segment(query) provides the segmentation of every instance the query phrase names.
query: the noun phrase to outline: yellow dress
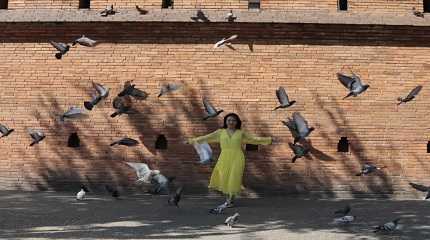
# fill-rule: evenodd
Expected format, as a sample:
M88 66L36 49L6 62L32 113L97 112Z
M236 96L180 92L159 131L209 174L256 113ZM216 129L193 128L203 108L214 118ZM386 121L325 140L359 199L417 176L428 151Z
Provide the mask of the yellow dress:
M188 141L190 144L207 142L210 143L220 143L221 152L211 177L210 181L209 188L215 189L224 193L230 196L234 196L240 193L242 182L242 178L245 165L245 157L242 148L242 143L255 144L259 144L266 145L271 144L272 140L271 137L256 137L251 135L244 131L237 129L231 136L226 129L220 129L207 135L199 137L193 138Z

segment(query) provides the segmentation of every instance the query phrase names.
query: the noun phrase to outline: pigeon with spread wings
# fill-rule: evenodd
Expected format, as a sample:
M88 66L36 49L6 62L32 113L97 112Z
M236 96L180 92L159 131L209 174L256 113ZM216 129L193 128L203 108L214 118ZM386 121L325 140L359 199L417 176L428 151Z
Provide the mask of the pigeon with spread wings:
M290 101L287 93L286 92L285 87L284 89L281 85L276 91L276 95L280 104L280 105L273 109L274 110L276 110L280 108L287 108L293 105L297 101Z
M61 59L63 55L64 55L69 51L70 47L69 45L64 43L58 42L50 41L50 44L59 51L59 52L55 54L55 56L57 59Z
M400 97L399 96L397 100L399 101L398 105L403 104L401 103L406 103L414 99L419 93L422 89L422 87L423 86L419 85L417 86L409 92L409 94L404 98Z
M409 183L413 188L417 190L422 192L426 192L427 193L425 197L424 196L424 200L429 199L430 199L430 186L426 186L418 184L413 183Z
M207 120L207 119L216 117L221 113L224 111L222 109L218 110L211 104L207 98L203 98L203 103L207 114L208 115L204 117L203 120Z
M351 96L355 97L367 90L369 88L369 84L363 84L360 78L360 77L353 73L352 72L352 76L348 76L340 73L337 73L338 80L342 83L342 85L346 87L350 92L342 99L345 99Z

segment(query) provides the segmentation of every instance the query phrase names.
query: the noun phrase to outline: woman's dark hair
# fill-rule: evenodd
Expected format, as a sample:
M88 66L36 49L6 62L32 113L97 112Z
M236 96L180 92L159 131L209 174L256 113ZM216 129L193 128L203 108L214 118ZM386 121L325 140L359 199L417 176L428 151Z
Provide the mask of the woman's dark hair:
M227 128L227 118L231 116L235 118L237 122L236 127L236 129L241 129L241 126L242 122L239 117L236 113L231 113L227 114L224 118L224 123L223 128Z

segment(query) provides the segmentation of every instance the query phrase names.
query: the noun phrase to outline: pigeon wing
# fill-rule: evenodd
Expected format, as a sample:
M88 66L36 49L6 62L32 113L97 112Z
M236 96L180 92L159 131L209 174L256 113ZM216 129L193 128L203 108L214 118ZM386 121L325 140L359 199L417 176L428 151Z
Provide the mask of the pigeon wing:
M92 81L93 86L101 97L107 97L109 92L109 89L105 88L103 85L93 82Z
M308 123L298 112L294 112L293 115L293 119L295 124L296 124L297 130L301 136L307 133L309 129L308 124Z
M418 95L419 92L421 91L422 87L423 86L419 85L417 86L412 90L411 91L407 96L406 99L411 99Z
M284 88L283 87L279 87L277 91L276 89L276 95L280 104L287 104L289 103L289 99L287 94Z
M150 174L151 174L151 171L147 164L143 163L137 163L129 162L125 162L128 166L132 167L135 171L138 179L145 178Z
M352 89L352 86L355 80L354 78L344 75L340 73L337 73L338 80L342 83L342 85L348 89Z
M216 114L216 110L210 102L205 98L204 97L203 102L204 106L206 111L209 115Z
M4 134L8 132L8 128L5 126L1 124L0 125L0 131L3 135Z
M63 46L61 43L53 42L55 41L50 41L50 44L54 47L59 51L61 52L65 50L64 44Z

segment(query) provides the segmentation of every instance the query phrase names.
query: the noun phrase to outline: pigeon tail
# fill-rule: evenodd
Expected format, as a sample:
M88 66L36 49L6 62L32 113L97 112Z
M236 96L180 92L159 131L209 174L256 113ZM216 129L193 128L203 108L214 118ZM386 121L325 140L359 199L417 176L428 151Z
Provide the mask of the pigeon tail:
M298 156L294 156L292 159L292 163L296 163L295 162L298 158Z
M111 117L112 118L113 118L120 114L119 112L115 112L109 116Z
M349 97L354 95L355 96L353 92L351 92L342 99L350 98Z
M206 120L210 118L210 116L206 116L202 119L205 120Z
M84 102L84 106L87 110L91 111L92 110L94 106L91 102L87 101Z
M271 111L274 111L280 108L282 108L282 105L276 107Z
M160 97L164 94L161 93L157 96Z
M117 140L116 142L111 143L110 146L114 146L114 145L118 144Z

